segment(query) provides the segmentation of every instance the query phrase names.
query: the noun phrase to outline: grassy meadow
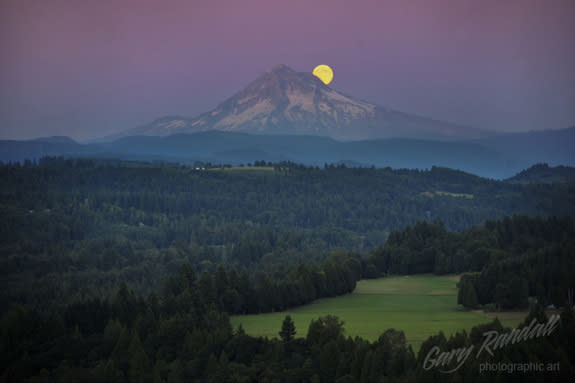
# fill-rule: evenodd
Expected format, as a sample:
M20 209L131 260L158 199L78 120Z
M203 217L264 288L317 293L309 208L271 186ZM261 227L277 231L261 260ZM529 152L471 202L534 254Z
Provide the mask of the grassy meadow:
M417 350L422 341L442 330L448 336L459 330L468 330L476 325L488 322L495 317L494 313L484 313L480 311L466 311L457 305L457 290L456 286L459 276L414 275L416 276L401 276L359 281L353 293L344 296L321 299L309 304L281 312L254 315L236 316L230 317L234 329L241 323L246 333L256 336L277 337L285 315L290 315L296 324L297 336L302 337L306 336L309 324L312 319L330 314L335 315L345 322L344 326L346 335L359 336L372 341L377 339L386 329L391 328L404 331L408 342ZM526 312L515 312L511 313L496 313L504 326L515 327L524 319Z

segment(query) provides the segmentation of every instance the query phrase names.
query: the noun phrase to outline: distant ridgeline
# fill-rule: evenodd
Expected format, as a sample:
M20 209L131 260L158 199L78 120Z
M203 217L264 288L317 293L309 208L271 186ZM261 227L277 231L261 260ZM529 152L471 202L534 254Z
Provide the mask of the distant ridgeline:
M231 327L227 314L276 311L352 291L357 280L396 274L470 272L461 279L458 301L468 307L524 308L528 297L536 297L539 303L564 307L572 295L575 266L574 184L518 184L489 180L441 167L425 171L351 168L329 165L322 169L287 163L257 163L255 167L223 168L168 166L138 163L46 159L37 164L0 166L0 263L2 322L0 337L0 381L275 381L293 381L374 382L384 375L391 381L460 381L478 372L480 360L471 360L451 376L421 368L427 352L436 346L446 350L480 344L485 330L503 331L498 320L447 339L441 333L424 341L418 355L406 344L404 332L389 329L374 343L344 337L344 324L333 315L317 319L307 329L295 328L287 317L278 333L282 339L253 338ZM574 374L575 318L571 309L563 309L559 328L551 336L496 351L495 360L561 361L561 369L555 377L566 378ZM539 304L526 320L546 321ZM478 380L493 381L493 375L478 376ZM516 213L548 217L512 216Z
M344 163L367 167L373 166L399 168L424 169L436 166L458 169L485 177L500 179L508 178L536 163L575 166L575 127L559 130L501 134L478 139L439 141L417 135L413 138L392 138L355 141L337 141L328 137L304 135L253 134L219 131L204 131L191 134L175 134L167 136L130 136L99 143L78 143L67 137L48 137L24 141L0 140L0 161L7 162L31 160L47 156L64 156L74 158L97 158L172 162L191 165L196 162L227 163L236 166L260 160L277 163L283 161L289 161L322 167L324 163ZM168 132L160 123L158 132ZM404 137L403 130L394 137Z

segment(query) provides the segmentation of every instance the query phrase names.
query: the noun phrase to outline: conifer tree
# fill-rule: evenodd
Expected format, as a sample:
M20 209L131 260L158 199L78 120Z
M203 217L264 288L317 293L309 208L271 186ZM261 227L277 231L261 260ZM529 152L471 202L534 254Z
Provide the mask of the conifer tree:
M294 323L289 315L287 315L284 320L282 324L282 328L279 334L282 339L285 343L287 343L293 340L296 333L296 329Z

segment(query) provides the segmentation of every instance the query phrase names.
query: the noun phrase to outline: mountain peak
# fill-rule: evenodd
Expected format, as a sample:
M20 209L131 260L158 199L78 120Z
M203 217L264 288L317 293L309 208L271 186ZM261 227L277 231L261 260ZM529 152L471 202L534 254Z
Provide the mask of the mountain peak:
M297 73L297 72L288 66L284 64L280 64L275 66L271 69L271 72L276 73Z
M286 65L282 64L273 67L270 71L263 74L254 81L243 91L239 93L246 91L253 91L254 86L257 88L262 86L265 88L276 86L284 89L298 87L305 88L309 90L314 87L321 86L325 86L319 79L310 72L298 72Z

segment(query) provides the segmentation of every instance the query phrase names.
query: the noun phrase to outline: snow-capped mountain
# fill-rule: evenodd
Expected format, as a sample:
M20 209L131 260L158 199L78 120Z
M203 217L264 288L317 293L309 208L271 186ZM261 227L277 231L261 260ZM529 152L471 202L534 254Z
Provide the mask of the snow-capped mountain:
M284 65L279 65L255 80L244 89L222 103L214 109L195 118L173 116L160 118L150 124L126 131L122 136L137 135L152 135L163 136L178 133L191 133L211 130L271 134L321 135L343 140L351 140L398 137L437 139L468 139L483 136L486 132L480 130L400 112L355 99L331 88L310 73L297 72Z

